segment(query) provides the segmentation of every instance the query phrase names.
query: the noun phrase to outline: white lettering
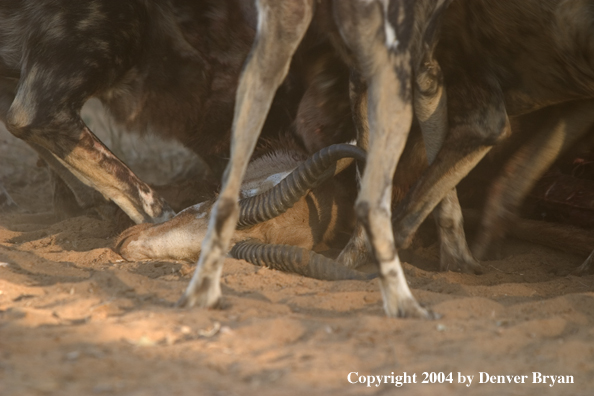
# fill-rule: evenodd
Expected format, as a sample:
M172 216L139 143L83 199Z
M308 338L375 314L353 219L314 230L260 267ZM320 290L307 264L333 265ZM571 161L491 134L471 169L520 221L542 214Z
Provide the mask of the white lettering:
M554 380L556 380L556 376L552 375L548 377L550 378L552 382L552 383L548 386L553 387L556 381Z
M474 376L475 375L469 375L468 377L467 375L468 382L467 386L468 388L471 384L473 380Z
M469 387L473 381L474 375L465 376L461 374L463 373L458 372L458 382L459 384L466 383L466 386Z
M352 381L351 379L351 375L353 375L358 376L358 372L353 372L349 373L349 374L347 378L350 383L353 384L357 383L359 381Z
M485 383L489 382L489 376L487 372L480 372L479 375L479 383Z

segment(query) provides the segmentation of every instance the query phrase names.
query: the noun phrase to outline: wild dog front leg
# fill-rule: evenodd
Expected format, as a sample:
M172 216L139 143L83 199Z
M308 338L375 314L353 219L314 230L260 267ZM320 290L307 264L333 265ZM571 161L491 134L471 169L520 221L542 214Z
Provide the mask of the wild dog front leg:
M493 145L509 134L509 124L501 91L498 86L484 81L473 81L460 79L457 83L448 85L448 97L449 131L443 145L434 161L396 210L395 223L395 230L398 246L408 246L420 224L435 207L484 156Z
M349 93L352 113L357 135L357 145L367 152L369 151L369 128L367 108L368 104L367 97L367 86L361 75L353 69L350 74L350 80ZM369 243L363 227L361 223L357 222L350 240L338 256L337 261L350 268L356 268L372 260ZM357 179L358 185L360 188L361 174L360 164L357 164Z
M63 205L65 209L72 213L81 208L87 208L93 206L102 197L99 193L84 185L44 147L29 142L29 144L50 167L52 177L56 176L56 181L60 186L67 185L66 189L70 189L74 194L76 201ZM6 124L8 113L15 99L15 93L18 85L18 81L9 80L0 78L0 120ZM55 194L54 196L54 204L56 203ZM57 183L52 183L55 187Z
M412 17L412 2L397 2L399 21L388 21L387 10L382 8L380 3L358 2L336 2L335 7L341 35L355 56L363 77L368 83L369 153L361 184L361 189L356 205L357 216L365 229L379 268L380 287L383 297L385 312L389 316L432 318L432 314L417 303L409 288L395 247L391 222L391 195L392 181L398 160L404 147L412 121L412 102L410 52L404 45L410 42L412 29L397 25ZM402 34L399 46L386 33L393 29Z
M513 222L519 206L538 180L558 157L562 153L573 145L594 126L594 100L587 101L573 102L548 108L538 113L544 127L531 139L521 147L505 165L503 173L494 182L486 203L479 233L472 250L481 259L494 239L502 238L505 234L507 225Z
M208 230L202 245L202 251L196 270L188 287L178 303L179 306L188 307L196 305L204 307L214 307L221 297L220 280L224 256L228 250L230 241L236 226L239 212L238 205L239 188L249 160L269 109L275 92L287 74L292 56L305 33L312 17L313 0L286 0L281 2L274 0L259 0L257 4L258 8L258 29L254 43L241 75L236 100L232 136L231 157L224 176L222 191L211 213Z
M434 161L442 145L448 130L448 121L446 91L440 66L433 56L436 37L430 37L427 42L424 55L416 72L415 99L415 113L418 119L423 135L429 165ZM445 271L449 270L466 272L483 273L480 265L473 257L468 246L463 226L463 219L456 191L454 188L444 196L433 212L440 239L440 270Z
M10 131L33 146L38 146L44 149L42 154L50 165L58 163L75 175L78 180L100 192L103 196L113 201L137 223L148 222L162 222L172 217L174 213L167 203L142 181L108 149L104 146L84 124L77 113L68 109L61 109L41 117L35 110L44 105L40 102L33 104L23 102L36 99L24 99L25 95L29 94L36 98L35 93L29 91L27 86L30 82L24 81L23 95L18 94L8 114L7 126ZM55 166L59 172L60 166Z
M23 42L18 82L14 89L1 83L5 95L0 95L0 112L7 102L6 92L13 96L4 118L9 131L29 144L38 146L50 153L44 158L51 164L53 158L85 184L95 189L122 208L136 223L147 222L161 222L172 217L174 213L164 201L146 184L140 180L96 138L80 118L80 109L86 100L113 87L139 60L142 49L143 20L134 2L116 2L105 8L101 18L90 18L82 31L79 22L84 5L78 11L60 10L59 18L49 18L42 24L30 29ZM87 33L91 31L102 32L98 36ZM88 12L98 12L92 6Z

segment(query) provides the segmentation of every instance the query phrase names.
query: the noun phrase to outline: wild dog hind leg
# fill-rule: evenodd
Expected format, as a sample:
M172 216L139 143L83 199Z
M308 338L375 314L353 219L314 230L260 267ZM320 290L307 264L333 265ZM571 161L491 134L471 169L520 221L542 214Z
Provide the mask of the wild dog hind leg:
M391 222L391 195L392 181L396 166L405 144L412 120L412 100L410 50L409 46L413 31L409 24L413 16L413 1L393 2L396 9L389 13L387 3L382 2L340 1L334 4L340 32L347 45L355 56L358 68L368 85L369 152L356 205L356 213L368 236L379 270L380 288L383 296L385 313L389 316L432 318L433 314L420 306L410 291L395 247Z
M485 207L478 236L473 247L473 251L480 259L485 254L492 241L502 238L505 234L507 226L511 224L516 216L517 211L522 202L538 180L549 168L559 155L572 146L594 126L594 100L587 100L559 105L544 109L534 114L541 120L543 127L506 162L502 173L494 182L490 190Z
M434 51L438 36L439 21L435 21L436 28L431 30L431 34L426 34L422 41L420 50L422 54L415 74L414 109L422 131L429 165L434 161L447 133L448 121L446 91L440 66L434 57ZM478 263L473 257L468 246L463 226L463 219L456 191L455 188L445 195L433 212L440 239L440 271L448 270L481 273L482 269ZM444 4L438 13L434 14L433 18L438 18L448 4Z
M367 86L361 75L356 70L352 70L350 74L349 95L350 96L351 108L357 136L357 145L367 152L369 151L369 127L367 109L368 104L367 99ZM350 268L356 268L372 260L373 260L368 240L363 226L360 222L356 222L353 234L346 245L338 256L337 261ZM361 164L357 164L357 180L358 186L360 189L361 175Z
M449 124L448 133L440 150L434 160L421 178L398 207L395 214L395 227L396 239L399 246L408 246L420 224L445 196L450 193L463 177L467 175L495 144L506 137L509 132L509 123L500 87L493 80L461 76L456 82L448 85L447 101Z

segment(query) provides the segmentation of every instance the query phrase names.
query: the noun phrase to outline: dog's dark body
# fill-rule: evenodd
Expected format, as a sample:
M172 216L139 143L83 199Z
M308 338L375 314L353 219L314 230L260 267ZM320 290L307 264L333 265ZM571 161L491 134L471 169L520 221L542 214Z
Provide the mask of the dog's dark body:
M526 1L455 0L449 1L344 0L321 2L322 6L330 4L343 52L352 69L353 103L361 145L370 149L356 209L361 228L340 256L344 262L358 262L357 252L367 246L362 240L369 238L371 251L380 268L380 283L387 315L431 317L429 313L418 306L406 286L390 230L383 220L390 212L385 200L395 165L388 156L399 157L410 125L413 103L425 140L430 167L399 208L395 220L395 242L401 246L407 245L418 226L435 207L446 258L441 267L474 272L480 268L468 250L463 232L461 212L454 187L494 145L506 138L510 131L508 118L573 100L581 100L576 106L560 108L551 118L561 121L544 129L512 159L520 177L506 176L499 183L507 193L495 201L502 209L515 203L529 184L520 179L533 180L555 158L556 154L588 130L594 121L594 113L587 111L594 93L594 12L589 1L530 0ZM274 1L259 0L260 29L240 81L233 134L234 147L223 190L215 206L196 273L181 301L182 305L213 306L220 296L219 279L222 264L221 257L227 248L237 215L236 198L240 180L262 121L248 119L250 109L266 110L274 91L287 71L290 58L321 4L310 0ZM366 89L368 101L361 99ZM440 34L440 20L445 24Z
M220 277L224 255L229 246L239 214L237 200L241 182L275 92L287 74L292 58L310 26L321 26L351 69L351 85L367 88L352 90L351 104L355 114L358 144L369 150L356 207L356 213L362 230L369 239L370 251L379 268L379 279L386 313L391 316L433 317L432 313L419 305L410 292L395 248L390 218L391 188L396 165L404 147L413 117L413 76L430 80L427 89L419 94L430 104L442 93L431 89L433 82L430 63L440 16L451 0L339 0L335 1L293 0L258 0L258 29L255 40L239 81L234 117L231 156L223 181L223 188L211 212L209 227L203 243L197 269L189 286L179 302L179 306L216 306L221 295ZM355 256L362 238L356 239L345 256ZM430 112L430 105L414 106ZM435 121L440 125L444 119Z
M147 36L152 31L163 35L162 29L151 29L154 16L159 14L158 9L148 9L142 1L120 2L81 2L64 0L32 2L16 0L2 3L0 11L0 50L2 65L2 101L0 115L11 132L31 145L65 180L75 190L76 179L66 176L69 169L80 180L114 201L136 222L167 220L174 212L149 187L133 175L92 133L81 120L79 112L84 102L92 96L111 97L113 105L127 91L133 91L139 84L134 75L143 73L140 60L146 56ZM169 46L180 45L176 40L161 38Z
M83 205L91 198L81 181L117 203L135 222L161 222L173 216L173 210L148 186L140 180L97 139L81 120L79 111L83 103L92 96L100 97L117 119L131 129L151 129L177 138L200 154L224 152L228 144L231 109L235 101L230 163L204 244L202 262L188 291L186 302L211 306L218 301L221 252L225 250L234 227L239 183L260 132L265 128L267 113L283 117L283 111L270 110L277 90L286 78L292 58L299 56L298 46L315 47L318 32L331 41L368 85L371 132L368 127L361 130L359 142L369 150L371 160L367 163L357 207L358 217L370 237L372 250L380 268L382 289L387 314L428 317L432 314L418 305L408 287L394 247L390 221L391 181L412 120L412 69L425 43L431 48L433 38L426 39L427 26L433 25L435 10L442 10L449 0L355 1L315 2L317 20L311 34L306 35L313 14L314 0L258 1L258 24L249 2L231 1L133 0L122 2L103 0L43 0L36 2L11 0L0 4L0 47L1 71L0 116L11 132L31 145L65 181ZM243 68L242 78L236 80L249 47L252 52ZM224 14L222 26L217 25L218 13Z
M35 3L8 1L0 4L0 89L0 116L14 134L26 140L67 180L71 170L78 178L113 200L137 222L166 220L173 212L98 141L77 116L81 105L89 96L100 96L118 119L132 129L162 128L200 153L205 146L209 154L223 152L228 147L230 118L238 84L234 116L231 159L203 246L198 270L180 304L214 306L220 297L219 280L223 254L228 247L237 216L237 198L241 178L271 105L277 89L285 79L292 59L305 36L306 48L312 44L306 35L315 10L316 25L327 35L351 67L352 101L361 145L370 150L357 207L357 215L370 241L371 251L380 268L380 282L388 315L431 317L431 313L419 306L408 289L396 252L389 219L391 179L411 124L413 104L425 137L428 160L434 163L404 203L397 217L396 242L405 245L423 219L441 201L436 214L449 259L460 261L458 269L471 270L477 267L464 242L459 205L453 188L487 151L509 133L508 117L571 100L591 98L594 93L592 29L592 10L586 1L529 0L525 2L457 0L448 10L449 0L344 0L315 2L311 0L257 1L259 22L256 26L254 10L238 2L209 2L132 0L128 2L47 0ZM526 148L528 176L533 177L548 159L543 160L541 145L564 146L570 139L554 142L560 125ZM218 12L245 22L232 26L234 30L219 43L214 15ZM579 118L572 127L582 130L592 123L584 102L564 116L569 121L573 110ZM448 9L440 45L435 49L442 11ZM83 32L103 21L105 27L85 36ZM254 43L239 80L238 75L253 38ZM362 246L352 243L343 258ZM442 151L437 152L447 131ZM369 105L362 97L366 89Z
M228 154L232 116L238 77L253 40L257 23L255 5L249 0L129 0L120 2L105 0L8 0L0 3L0 118L11 132L33 146L74 192L80 205L91 206L97 198L81 181L115 202L136 222L160 222L171 217L173 212L162 198L138 178L102 144L84 124L79 115L80 108L87 99L94 96L100 99L118 122L130 130L149 131L177 139L201 156L212 166L220 169ZM262 136L271 136L287 129L295 115L303 89L297 81L302 75L295 71L279 91Z
M529 0L519 2L509 1L453 1L444 16L440 41L434 54L443 72L441 76L447 89L448 136L434 162L399 209L396 218L396 239L402 245L406 245L421 222L446 193L457 184L493 146L506 138L510 134L509 118L529 113L539 109L550 108L546 116L548 121L534 137L520 148L506 168L507 172L496 181L496 188L487 206L483 230L475 251L481 256L492 237L500 234L502 226L535 182L561 152L589 130L594 123L593 105L591 100L594 96L594 9L589 1Z

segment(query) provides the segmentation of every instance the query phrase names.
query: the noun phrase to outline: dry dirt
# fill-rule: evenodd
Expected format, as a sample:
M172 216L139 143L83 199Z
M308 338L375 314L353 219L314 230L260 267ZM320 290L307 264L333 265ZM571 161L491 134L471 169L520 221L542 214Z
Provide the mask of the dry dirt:
M20 211L0 214L0 395L228 395L375 394L448 395L453 394L512 395L545 394L590 395L594 386L594 276L576 277L567 274L585 258L511 240L502 247L502 260L484 262L487 272L481 276L435 272L438 251L435 246L415 252L420 262L403 265L417 300L444 316L436 321L385 318L377 282L323 282L256 267L241 261L227 259L222 278L225 307L221 310L172 308L189 281L193 266L172 262L124 262L110 247L116 232L110 220L82 216L55 223L51 214L51 197L46 169L36 166L37 158L30 149L3 130L0 134L0 181L20 206ZM372 385L350 384L347 376L352 372L366 375L416 374L416 381L395 389L393 384ZM149 177L154 169L179 172L177 147L169 157L159 157L159 163L137 152L129 161L146 170L142 177ZM526 384L480 384L480 371L494 375L527 375ZM573 376L574 384L532 384L533 374ZM452 383L425 384L423 372L452 374ZM475 376L470 387L458 383L458 374Z

